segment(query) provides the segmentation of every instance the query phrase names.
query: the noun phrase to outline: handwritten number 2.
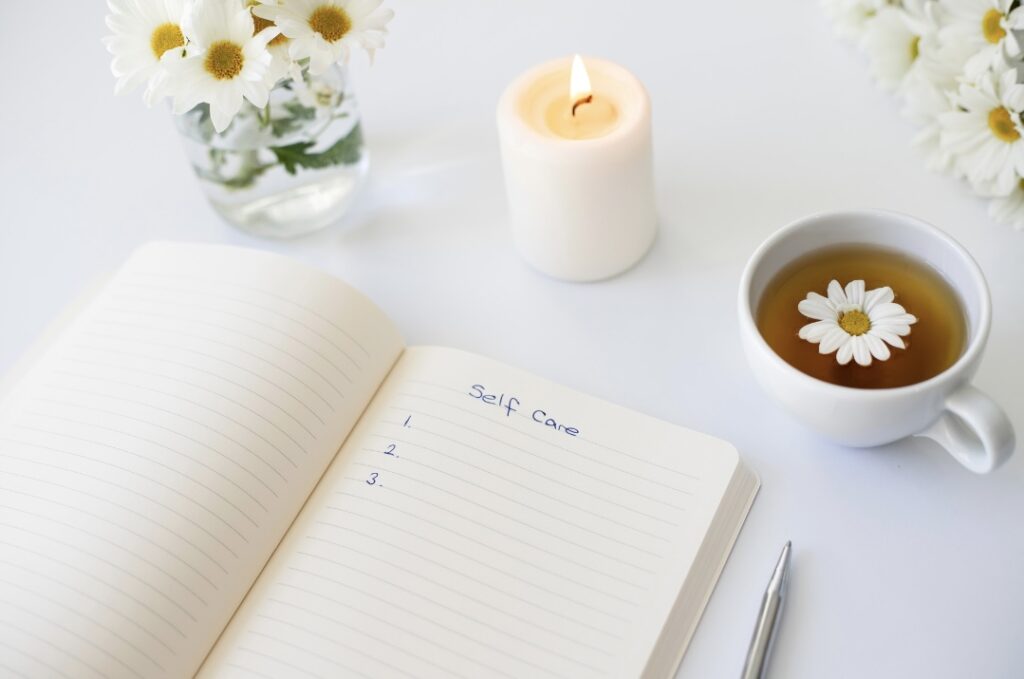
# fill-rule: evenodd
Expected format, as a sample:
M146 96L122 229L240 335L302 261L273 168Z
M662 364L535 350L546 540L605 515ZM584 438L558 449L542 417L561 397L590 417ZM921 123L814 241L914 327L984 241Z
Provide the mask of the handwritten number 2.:
M385 455L393 456L397 458L399 457L395 452L396 448L396 444L393 443L388 445L384 451L383 451Z
M377 485L377 480L380 473L374 472L369 474L369 478L365 481L367 485Z

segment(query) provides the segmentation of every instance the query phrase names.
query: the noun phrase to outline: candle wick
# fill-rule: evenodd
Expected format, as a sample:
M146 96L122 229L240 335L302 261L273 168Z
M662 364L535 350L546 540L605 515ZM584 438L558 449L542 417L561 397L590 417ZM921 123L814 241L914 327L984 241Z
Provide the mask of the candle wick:
M572 108L572 116L575 117L577 109L582 105L591 103L593 99L593 95L587 95L587 96L575 102Z

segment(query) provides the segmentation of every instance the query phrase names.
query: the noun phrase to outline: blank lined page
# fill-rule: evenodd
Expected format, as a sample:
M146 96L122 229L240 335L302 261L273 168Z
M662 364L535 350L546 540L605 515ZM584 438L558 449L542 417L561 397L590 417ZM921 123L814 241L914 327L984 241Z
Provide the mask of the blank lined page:
M57 339L4 402L0 415L0 654L4 670L17 676L100 677L183 677L194 673L402 349L398 334L378 310L356 292L332 278L276 256L224 247L155 245L138 251Z
M209 677L521 677L640 676L737 465L738 457L729 444L589 398L496 363L453 350L408 348L330 469L200 674Z

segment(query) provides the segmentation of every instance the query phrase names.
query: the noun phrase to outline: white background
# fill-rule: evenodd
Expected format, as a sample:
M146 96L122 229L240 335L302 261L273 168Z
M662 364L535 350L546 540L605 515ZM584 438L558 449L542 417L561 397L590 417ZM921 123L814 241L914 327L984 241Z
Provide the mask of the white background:
M137 95L116 98L102 45L104 10L99 2L5 2L0 7L0 371L6 371L48 321L87 281L114 268L138 245L153 239L225 242L275 250L323 267L367 293L396 321L410 343L448 345L483 353L587 392L732 441L763 479L762 490L679 672L686 679L738 675L762 591L783 542L792 538L795 548L791 595L773 666L773 677L1024 677L1024 453L989 477L974 477L928 441L912 440L869 452L833 447L807 432L757 389L743 361L735 316L736 287L746 258L773 230L807 213L835 208L882 207L913 213L953 233L978 260L992 285L995 325L976 384L1001 401L1024 439L1024 235L987 219L984 204L953 179L927 174L896 102L873 87L860 54L837 39L815 2L682 3L524 0L513 2L388 0L397 11L389 44L370 69L361 55L353 68L374 160L371 183L345 225L292 243L249 239L220 222L201 196L166 110L146 110ZM610 282L579 286L549 280L526 267L510 246L494 120L494 106L504 85L530 65L574 51L603 56L633 69L652 92L660 231L654 250L634 270Z

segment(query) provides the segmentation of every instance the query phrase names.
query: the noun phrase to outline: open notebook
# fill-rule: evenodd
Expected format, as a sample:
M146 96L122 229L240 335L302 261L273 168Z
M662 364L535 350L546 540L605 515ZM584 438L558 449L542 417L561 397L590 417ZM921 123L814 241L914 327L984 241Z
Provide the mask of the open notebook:
M156 244L141 249L41 346L0 403L0 675L91 677L669 677L674 673L759 486L756 478L723 441L616 407L487 359L446 348L405 347L392 323L365 298L335 278L274 255L218 246Z

